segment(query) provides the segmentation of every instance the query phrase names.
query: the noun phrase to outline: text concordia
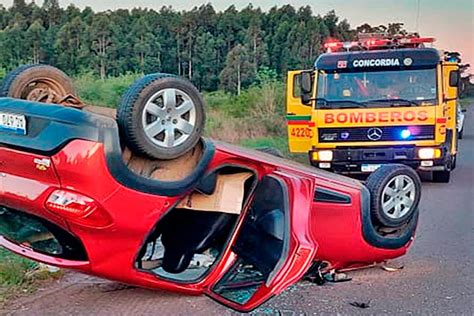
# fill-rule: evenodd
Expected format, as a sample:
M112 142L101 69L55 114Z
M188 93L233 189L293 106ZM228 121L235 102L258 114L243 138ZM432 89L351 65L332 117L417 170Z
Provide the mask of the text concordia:
M396 66L400 66L400 62L399 59L395 58L387 58L385 59L366 59L354 60L353 63L353 67L379 67Z

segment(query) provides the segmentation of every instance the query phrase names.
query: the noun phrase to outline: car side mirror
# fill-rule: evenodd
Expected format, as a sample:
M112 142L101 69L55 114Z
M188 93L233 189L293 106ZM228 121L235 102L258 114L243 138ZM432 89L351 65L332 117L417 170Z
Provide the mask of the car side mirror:
M462 109L461 112L466 113L467 111L467 109Z
M459 83L459 72L454 70L450 72L449 79L449 85L452 87L458 87Z
M301 75L301 99L302 103L306 105L310 103L311 102L312 94L312 73L310 72L302 72Z

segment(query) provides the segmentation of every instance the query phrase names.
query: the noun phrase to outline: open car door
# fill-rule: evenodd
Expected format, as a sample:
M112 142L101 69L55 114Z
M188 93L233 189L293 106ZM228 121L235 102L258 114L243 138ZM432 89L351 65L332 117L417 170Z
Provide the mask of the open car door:
M312 182L285 175L274 174L263 178L257 187L254 200L245 217L240 227L235 241L232 246L232 257L227 267L215 283L208 288L207 293L213 299L237 311L246 312L253 310L265 302L302 278L311 265L317 247L311 239L308 225L313 193Z
M443 100L446 104L446 116L447 120L446 125L448 133L452 135L451 148L451 154L456 154L458 145L457 142L457 128L456 130L457 118L458 95L459 75L459 68L457 63L445 63L443 66L443 94L444 100Z
M312 108L311 104L303 104L301 98L301 73L304 71L289 71L287 75L286 100L287 113L288 137L290 152L294 153L298 152L303 153L307 153L311 148L311 139L314 134L314 124L311 120Z

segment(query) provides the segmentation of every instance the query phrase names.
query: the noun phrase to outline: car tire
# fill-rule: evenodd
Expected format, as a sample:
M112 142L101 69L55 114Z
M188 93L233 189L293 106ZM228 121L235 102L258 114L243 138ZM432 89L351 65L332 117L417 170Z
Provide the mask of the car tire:
M62 71L54 67L47 65L35 64L21 66L7 74L0 89L0 97L8 97L46 103L52 103L65 97L71 95L75 95L75 91L72 80Z
M198 90L188 81L169 74L150 74L134 82L125 93L117 112L117 120L121 135L126 145L136 154L162 160L170 160L181 156L193 148L199 141L204 130L205 120L204 100Z
M271 147L260 147L262 148L257 148L256 150L261 152L275 156L280 158L284 158L284 157L283 153L279 150L275 148Z
M458 139L463 139L464 126L458 133Z
M433 182L440 183L449 183L450 181L450 179L451 171L447 170L443 171L433 171L432 176L432 178Z
M371 214L373 219L376 223L386 227L400 227L409 222L417 210L421 196L421 180L417 173L411 168L407 166L399 164L393 164L389 165L383 165L369 176L366 181L366 186L369 190L371 195Z

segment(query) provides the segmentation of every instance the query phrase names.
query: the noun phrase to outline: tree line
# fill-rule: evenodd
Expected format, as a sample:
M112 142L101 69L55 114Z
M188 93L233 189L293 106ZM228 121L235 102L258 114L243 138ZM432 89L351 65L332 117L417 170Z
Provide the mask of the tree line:
M323 15L314 13L309 6L295 8L290 5L275 7L266 12L250 5L238 11L233 5L218 13L210 3L185 11L177 11L166 5L158 11L140 8L130 10L122 9L96 13L89 7L80 9L73 5L63 9L56 0L45 0L41 6L24 0L15 0L10 8L0 5L0 69L7 71L26 63L46 63L59 67L72 76L91 72L102 78L130 73L165 72L187 77L202 90L213 91L219 88L237 92L243 87L262 77L282 79L287 70L309 68L321 51L323 41L328 37L351 41L358 31L388 30L383 26L373 28L365 23L357 29L352 29L347 21L338 17L333 10ZM402 26L398 23L388 25L393 29Z

